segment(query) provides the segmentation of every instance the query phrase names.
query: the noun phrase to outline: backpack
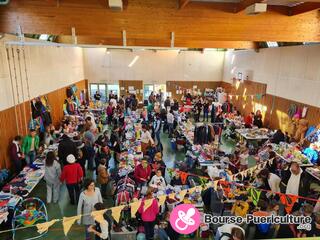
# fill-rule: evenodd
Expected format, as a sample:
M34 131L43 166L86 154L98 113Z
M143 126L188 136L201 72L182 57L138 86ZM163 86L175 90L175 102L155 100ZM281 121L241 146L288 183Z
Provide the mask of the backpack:
M228 239L233 239L232 235L229 233L223 232L220 237L219 240L222 240L223 237L228 237Z

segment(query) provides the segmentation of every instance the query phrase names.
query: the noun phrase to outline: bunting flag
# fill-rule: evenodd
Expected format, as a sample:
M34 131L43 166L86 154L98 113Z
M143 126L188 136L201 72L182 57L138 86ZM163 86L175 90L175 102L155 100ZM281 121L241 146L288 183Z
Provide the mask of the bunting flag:
M99 223L101 223L105 220L103 214L104 216L104 214L106 211L106 209L102 209L104 210L95 211L91 212L91 215L93 219Z
M182 184L185 185L187 181L187 178L189 174L185 172L180 172L180 176Z
M71 227L74 223L76 221L81 219L81 215L77 215L79 216L67 217L63 217L62 224L63 224L63 228L65 236L67 236L68 233Z
M213 182L213 186L215 191L217 191L219 180L217 180Z
M195 187L188 189L189 191L188 190L189 194L193 194L193 193L196 189L196 187Z
M116 207L111 208L113 220L114 219L118 224L120 219L122 209L127 205L121 205Z
M131 217L134 218L135 218L136 213L139 208L141 204L141 200L135 202L133 202L128 205L130 205L131 213Z
M254 205L257 206L260 198L261 192L260 190L253 188L249 188L248 193L249 191L249 194L251 197Z
M148 199L144 200L143 212L144 212L149 208L150 208L153 202L153 199Z
M36 225L38 233L41 234L47 232L49 228L50 227L54 224L60 220L55 219L54 220L50 220L52 221L36 224Z
M203 188L209 180L208 178L200 177L200 183Z
M162 195L158 197L159 202L158 200L159 206L160 206L164 204L166 200L167 196L168 195Z
M290 214L294 205L298 198L299 197L295 195L285 194L280 194L280 199L281 203L285 206L285 211L286 209L287 214Z
M188 190L186 189L181 191L180 192L179 194L181 198L181 202L182 201L187 193Z
M168 197L170 199L175 199L175 192L173 192L169 194Z

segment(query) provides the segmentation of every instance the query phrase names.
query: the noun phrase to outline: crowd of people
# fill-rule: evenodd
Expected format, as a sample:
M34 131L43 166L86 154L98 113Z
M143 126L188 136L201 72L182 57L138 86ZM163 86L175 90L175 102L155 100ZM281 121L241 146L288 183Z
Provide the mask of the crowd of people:
M179 238L179 234L174 231L169 223L170 209L159 206L156 197L159 192L165 193L167 186L183 185L178 171L169 177L163 157L163 150L162 135L167 134L169 138L173 137L180 122L191 118L192 113L194 122L202 121L215 124L224 122L225 115L229 113L240 115L239 111L228 101L220 105L216 105L204 98L185 93L182 104L177 100L168 97L164 99L163 93L150 95L146 104L141 105L134 94L119 97L111 93L107 102L102 104L103 108L96 113L86 106L75 115L66 115L58 128L48 125L44 134L39 136L38 129L30 129L29 135L24 137L16 136L10 147L10 155L17 173L21 171L24 165L31 165L40 154L48 147L54 143L58 143L57 154L53 151L46 152L45 162L45 177L47 192L47 203L57 203L60 198L60 189L62 184L66 185L69 194L70 204L77 206L77 213L86 215L78 222L85 226L85 239L90 239L92 232L99 239L110 239L110 230L114 224L107 215L104 222L97 222L88 214L95 210L102 210L106 208L102 201L113 195L112 183L118 181L117 171L121 162L122 145L125 140L126 124L125 117L139 110L142 129L140 138L143 157L135 167L132 175L136 186L141 191L142 203L138 210L138 222L136 226L138 230L138 236L143 235L146 240L154 239L155 233L162 240ZM254 155L257 163L268 161L267 165L257 173L245 176L239 181L245 186L249 184L258 189L268 190L262 192L257 205L253 204L247 192L243 186L236 190L237 194L229 201L230 197L220 184L217 189L210 187L202 192L202 198L205 212L215 215L223 215L227 212L236 216L244 216L248 213L261 216L285 214L284 206L276 193L280 192L305 197L309 197L312 190L310 176L296 163L287 164L277 159L271 143L278 143L285 140L285 135L279 140L275 136ZM294 203L292 211L295 215L311 216L313 220L311 231L299 230L295 225L273 225L269 224L247 225L228 224L211 226L207 229L202 231L203 237L207 233L215 239L231 239L236 240L281 237L320 236L320 204L300 198ZM227 169L232 175L248 169L248 159L251 154L246 146L238 144L234 152L228 155L229 165ZM261 128L263 124L261 111L257 112L244 117L243 121L246 128L256 127ZM210 169L201 168L203 176L216 180L210 173ZM148 199L153 199L151 206L144 210L144 204ZM97 91L94 97L96 103L101 101L101 94ZM188 195L181 202L188 203ZM191 112L187 111L187 106L192 106ZM213 134L222 134L218 130ZM315 165L320 163L314 160Z

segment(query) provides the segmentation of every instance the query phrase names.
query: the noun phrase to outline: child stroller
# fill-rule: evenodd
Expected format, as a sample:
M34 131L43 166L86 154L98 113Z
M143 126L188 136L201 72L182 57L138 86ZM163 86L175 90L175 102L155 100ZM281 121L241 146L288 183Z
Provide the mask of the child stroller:
M36 224L43 223L47 221L48 221L48 216L46 207L44 203L41 199L37 198L29 198L24 200L19 204L15 207L12 222L12 230L13 234L12 239L14 240L17 234L16 233L16 229L23 227L35 226ZM25 236L26 232L20 229L19 234L20 236L24 236L23 239L29 239L27 240L42 238L40 237L44 236L47 232L44 233L31 236Z

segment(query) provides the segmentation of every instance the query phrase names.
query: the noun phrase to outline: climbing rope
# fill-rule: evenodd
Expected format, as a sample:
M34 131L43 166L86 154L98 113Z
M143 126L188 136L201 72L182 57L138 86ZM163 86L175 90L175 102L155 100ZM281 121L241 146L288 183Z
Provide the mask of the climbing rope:
M16 130L18 135L20 135L20 133L18 125L17 112L17 108L16 103L14 90L13 83L12 75L11 64L9 54L9 50L10 49L6 48L6 52L8 64L9 70L9 75L11 83L12 98L14 106L15 116L16 122L15 120L16 126Z
M26 134L28 133L28 127L26 114L25 99L24 93L23 80L21 68L20 50L19 48L18 48L16 49L17 53L18 59L19 72L21 85L22 97L23 103L24 119L25 124Z
M14 75L16 88L17 98L18 102L17 103L18 106L20 103L20 96L18 84L17 75L16 67L15 62L15 56L13 47L11 47L11 51L13 62ZM19 107L19 121L21 121L21 118L22 120L20 105ZM19 132L20 134L20 131Z

